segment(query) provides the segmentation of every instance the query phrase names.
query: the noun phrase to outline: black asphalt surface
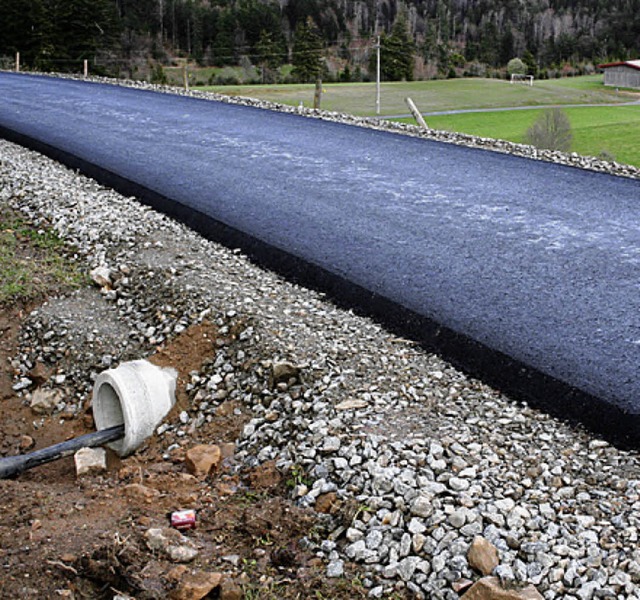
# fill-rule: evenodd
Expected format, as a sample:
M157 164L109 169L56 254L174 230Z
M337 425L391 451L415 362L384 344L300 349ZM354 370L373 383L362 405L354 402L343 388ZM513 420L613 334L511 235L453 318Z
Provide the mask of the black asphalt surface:
M358 307L513 395L573 421L579 421L625 445L640 447L640 182L537 161L259 109L105 85L5 73L0 75L0 134L53 156L127 193L133 193L216 239L242 248L255 259L301 282L327 290L336 300Z

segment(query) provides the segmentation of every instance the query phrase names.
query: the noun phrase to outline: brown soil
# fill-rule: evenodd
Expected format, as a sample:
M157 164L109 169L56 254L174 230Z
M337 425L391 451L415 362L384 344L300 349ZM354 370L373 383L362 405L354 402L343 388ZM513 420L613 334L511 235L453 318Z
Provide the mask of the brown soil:
M180 439L180 447L166 460L162 455L166 446L153 439L133 456L121 461L113 454L107 473L77 478L72 456L37 467L11 479L0 480L0 598L113 598L117 593L137 598L355 598L367 596L349 567L343 579L326 579L323 562L300 546L302 536L312 536L317 524L316 515L298 509L287 498L286 476L270 464L249 470L237 468L233 461L233 443L249 415L229 402L220 406L214 420ZM16 356L20 325L28 311L23 305L0 306L0 456L9 456L48 446L94 429L90 414L65 419L52 415L36 430L32 411L12 389L13 375L10 360ZM216 344L224 344L213 325L205 323L189 329L155 354L153 362L179 368L177 412L187 403L185 387L190 372L199 369ZM184 533L200 551L194 561L181 566L147 547L144 534L149 528L169 527L168 513L180 509L196 509L197 528ZM199 444L217 444L225 457L218 470L206 477L198 478L189 473L183 459L189 448ZM203 579L213 585L211 592L195 584Z

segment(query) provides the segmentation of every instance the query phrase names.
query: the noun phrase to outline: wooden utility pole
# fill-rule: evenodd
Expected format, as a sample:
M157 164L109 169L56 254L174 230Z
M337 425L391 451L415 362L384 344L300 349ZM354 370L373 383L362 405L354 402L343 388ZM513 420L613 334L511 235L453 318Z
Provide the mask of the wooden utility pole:
M381 67L381 51L380 36L377 36L377 43L375 47L377 52L376 67L376 115L380 115L380 89Z

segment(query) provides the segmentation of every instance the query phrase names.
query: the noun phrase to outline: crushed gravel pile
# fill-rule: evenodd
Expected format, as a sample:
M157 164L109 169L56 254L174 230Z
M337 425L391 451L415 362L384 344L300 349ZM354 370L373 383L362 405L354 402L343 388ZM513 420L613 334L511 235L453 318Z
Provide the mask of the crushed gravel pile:
M111 282L100 290L86 288L65 298L51 299L28 317L13 365L19 373L15 389L28 400L28 375L39 360L55 367L55 374L46 385L63 389L68 400L56 409L74 413L86 407L92 378L100 371L130 357L130 348L152 350L193 324L209 319L236 341L220 348L205 369L191 374L189 405L176 421L159 427L168 458L193 429L205 423L221 403L230 399L241 401L253 415L238 442L237 461L251 465L271 460L294 477L291 500L321 512L322 536L310 536L304 542L326 560L328 577L340 577L346 562L360 564L369 597L380 598L402 589L422 598L456 598L483 574L494 573L503 584L533 584L543 598L640 598L640 461L637 452L626 452L507 398L405 340L394 337L369 320L333 306L318 293L303 289L255 267L237 252L209 242L176 223L41 156L0 141L0 205L15 208L37 225L53 227L69 244L86 273L99 267ZM485 543L498 561L484 568L469 549Z

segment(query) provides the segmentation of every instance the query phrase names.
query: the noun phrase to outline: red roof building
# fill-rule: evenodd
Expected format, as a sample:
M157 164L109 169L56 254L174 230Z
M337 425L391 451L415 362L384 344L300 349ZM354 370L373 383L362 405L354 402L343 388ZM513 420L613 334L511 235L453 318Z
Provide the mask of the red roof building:
M604 70L604 85L608 86L632 88L636 88L640 89L640 60L634 60L630 61L623 61L601 64L597 67Z

